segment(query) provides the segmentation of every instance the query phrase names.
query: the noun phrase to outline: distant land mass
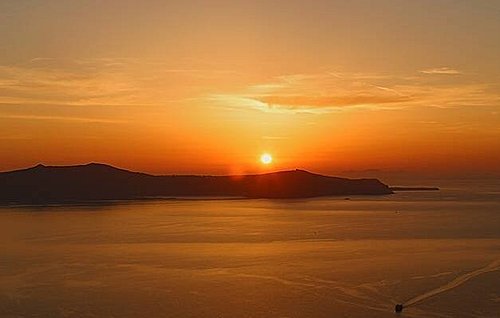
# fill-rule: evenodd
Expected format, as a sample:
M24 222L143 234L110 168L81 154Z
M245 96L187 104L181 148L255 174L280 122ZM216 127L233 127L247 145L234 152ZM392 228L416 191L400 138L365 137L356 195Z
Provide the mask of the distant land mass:
M376 179L351 179L321 175L302 170L294 170L252 175L220 176L173 175L159 176L125 170L103 164L91 163L91 164L72 166L48 166L40 165L30 168L0 173L0 204L37 204L113 200L126 200L154 198L203 197L283 198L303 198L323 196L356 195L382 195L394 193L390 187Z
M395 192L408 191L437 191L441 190L437 187L408 187L398 186L397 186L390 187L390 189Z

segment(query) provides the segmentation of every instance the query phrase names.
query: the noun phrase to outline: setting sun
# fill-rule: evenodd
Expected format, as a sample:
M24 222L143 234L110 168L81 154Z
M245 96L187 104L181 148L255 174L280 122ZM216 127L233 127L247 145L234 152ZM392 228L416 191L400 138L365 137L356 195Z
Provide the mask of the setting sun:
M271 163L273 160L272 156L270 154L266 153L265 153L261 155L260 160L262 163L266 165Z

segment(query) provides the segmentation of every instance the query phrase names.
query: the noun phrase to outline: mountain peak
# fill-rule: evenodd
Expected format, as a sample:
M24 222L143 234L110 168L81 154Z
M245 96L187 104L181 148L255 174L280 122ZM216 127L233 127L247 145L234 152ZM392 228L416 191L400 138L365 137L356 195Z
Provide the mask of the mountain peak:
M98 168L104 168L116 170L124 170L107 164L94 162L92 162L90 163L85 164L78 166L73 166L76 167L81 167Z
M271 174L282 174L286 175L305 176L322 176L320 175L306 170L300 169L296 169L292 170L287 170L274 172L268 173Z
M300 169L295 169L294 172L304 174L315 174L311 172L306 170Z

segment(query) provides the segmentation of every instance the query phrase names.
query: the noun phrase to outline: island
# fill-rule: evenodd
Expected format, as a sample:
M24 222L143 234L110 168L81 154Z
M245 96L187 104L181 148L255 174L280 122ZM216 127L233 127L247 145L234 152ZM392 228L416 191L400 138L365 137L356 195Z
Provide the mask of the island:
M320 175L299 169L261 174L220 176L176 175L153 175L125 170L104 164L92 163L91 164L71 166L49 166L39 165L30 168L0 173L0 204L37 204L113 200L128 200L154 198L211 197L272 198L280 199L295 198L306 198L322 196L369 195L384 195L393 193L391 188L377 179L352 179Z
M408 187L398 186L394 186L389 188L394 192L398 192L407 191L411 192L412 191L418 191L416 192L423 191L437 191L441 190L437 187L421 187L423 186L415 187Z

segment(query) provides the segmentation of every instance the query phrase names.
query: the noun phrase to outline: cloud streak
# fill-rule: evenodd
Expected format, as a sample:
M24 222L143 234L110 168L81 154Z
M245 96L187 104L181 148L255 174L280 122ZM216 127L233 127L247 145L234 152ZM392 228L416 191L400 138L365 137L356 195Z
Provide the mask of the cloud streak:
M163 106L172 103L180 103L197 96L211 82L217 83L223 78L235 76L235 72L223 69L210 69L173 67L162 61L155 61L119 58L77 59L59 59L39 57L31 59L28 63L12 65L0 65L0 103L16 103L21 105L34 103L45 104L123 106Z
M459 75L463 74L463 73L455 69L454 69L447 67L443 67L439 68L434 68L422 70L419 72L425 74L438 75Z
M86 123L92 123L113 124L123 124L129 122L124 120L119 120L99 118L83 117L62 116L26 115L2 114L0 114L0 119L10 119L33 120L42 120L44 121L48 120L77 122Z
M258 99L262 102L274 107L284 106L293 108L296 107L344 107L353 106L390 104L395 103L400 103L410 101L412 97L404 96L376 95L372 94L361 94L359 95L331 96L309 96L299 95L283 96L277 95L265 96Z
M399 77L373 74L327 72L319 74L295 74L277 77L273 81L251 85L238 93L217 94L208 97L233 108L239 109L247 107L267 112L317 113L317 114L355 109L399 109L411 107L439 107L443 108L456 107L485 106L498 106L500 102L500 95L495 88L495 83L478 83L474 81L466 80L450 82L443 78L430 82L425 79L425 74L419 77L411 76L403 76ZM428 70L436 74L444 73L453 74L458 71L448 69Z

